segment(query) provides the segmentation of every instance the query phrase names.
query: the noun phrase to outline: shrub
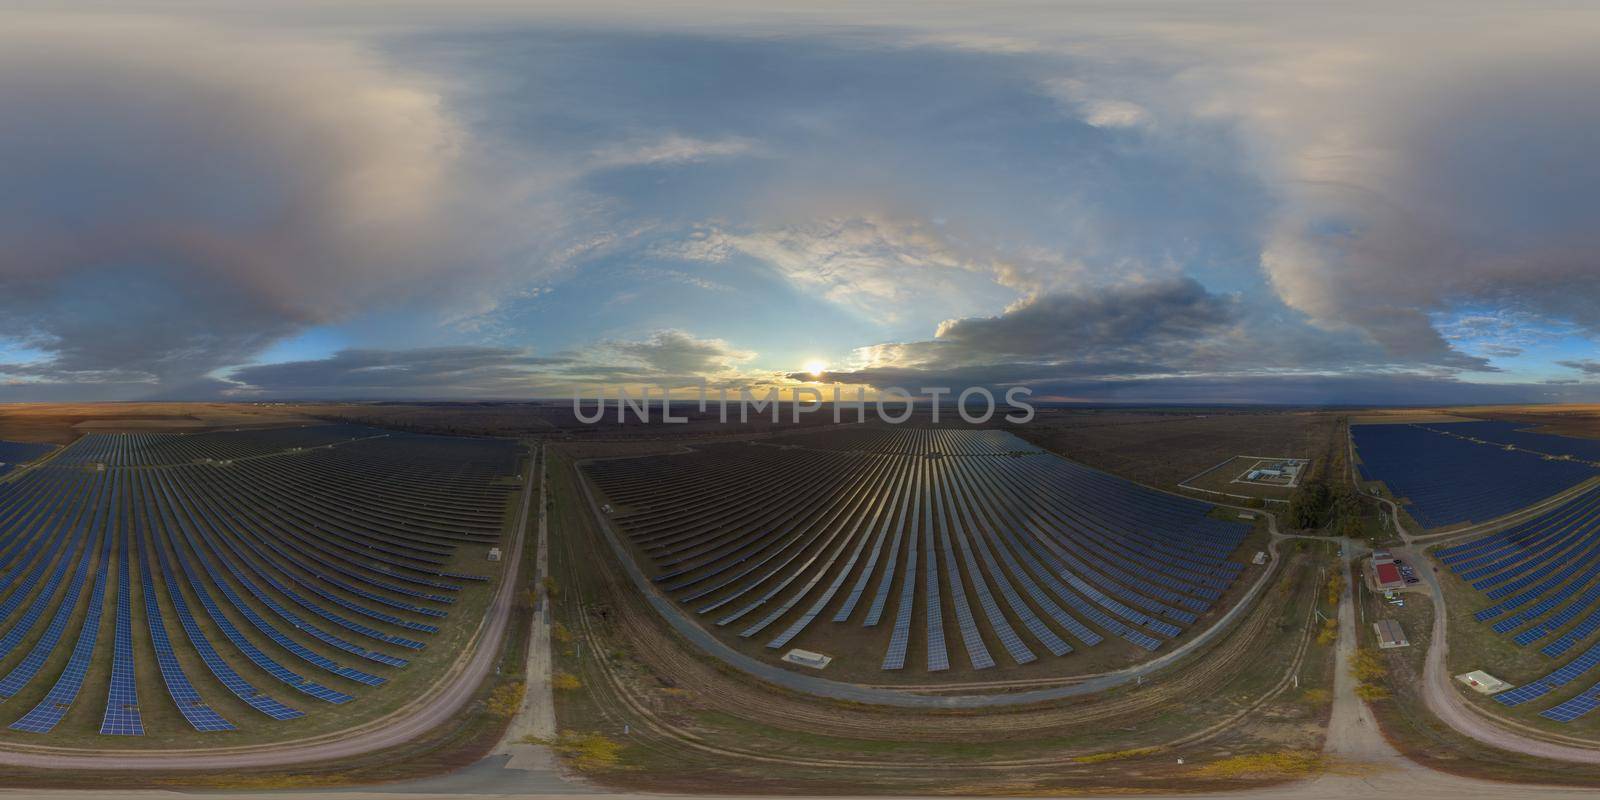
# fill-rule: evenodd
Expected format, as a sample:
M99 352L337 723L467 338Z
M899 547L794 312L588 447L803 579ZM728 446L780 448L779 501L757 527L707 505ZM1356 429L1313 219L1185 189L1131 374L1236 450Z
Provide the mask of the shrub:
M492 715L504 717L514 716L521 708L525 687L523 681L512 681L501 685L493 689L487 701L487 711Z
M1075 757L1071 759L1074 763L1085 764L1093 764L1126 759L1143 757L1160 752L1161 747L1149 746L1124 750L1104 752Z
M1331 646L1336 643L1338 636L1337 624L1332 620L1327 621L1334 624L1326 624L1318 634L1316 642L1322 646Z
M572 691L582 688L582 683L578 677L568 672L563 671L555 673L552 679L552 688L561 691Z
M1353 655L1350 666L1351 674L1359 680L1365 682L1381 679L1387 675L1387 669L1378 655L1369 648L1358 648Z
M1199 767L1195 772L1200 776L1214 778L1232 778L1248 776L1305 776L1319 771L1325 766L1322 758L1317 752L1300 750L1289 750L1271 753L1249 754L1234 756Z
M552 625L550 633L551 639L562 644L570 643L574 637L570 631L563 623L557 622Z
M1356 687L1355 692L1361 699L1368 701L1379 701L1389 699L1390 693L1388 689L1380 685L1368 683L1362 683Z
M570 759L575 767L584 771L600 770L615 767L619 762L623 745L597 732L582 733L569 731L563 731L554 744L554 749L562 755Z

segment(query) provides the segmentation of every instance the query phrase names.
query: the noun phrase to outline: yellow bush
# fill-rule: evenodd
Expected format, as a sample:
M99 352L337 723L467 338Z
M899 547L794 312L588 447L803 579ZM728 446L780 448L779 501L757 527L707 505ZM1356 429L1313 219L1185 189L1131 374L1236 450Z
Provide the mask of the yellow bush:
M1362 682L1368 682L1380 679L1387 675L1387 669L1378 654L1369 648L1359 648L1354 653L1351 660L1350 669L1352 675Z
M1332 700L1330 690L1319 688L1305 690L1302 695L1303 701L1314 706L1319 706L1328 704Z
M554 674L552 678L552 687L557 690L562 691L570 691L582 688L582 683L578 677L570 673L562 671Z
M1160 751L1160 747L1151 746L1118 751L1110 751L1071 758L1074 763L1091 764L1141 757L1154 754Z
M570 630L563 623L557 622L552 625L550 633L552 640L562 644L570 643L574 637Z
M1385 687L1377 684L1363 683L1356 687L1355 692L1359 698L1369 701L1375 701L1386 700L1391 696L1389 690Z
M562 731L553 748L559 753L570 760L576 768L586 771L599 770L614 767L619 763L623 745L597 732L585 732Z
M503 717L510 717L515 715L521 708L525 687L523 681L513 681L497 687L492 691L487 701L487 710L490 714Z
M1289 750L1271 753L1249 754L1234 756L1202 766L1195 770L1198 776L1210 778L1233 778L1249 776L1304 776L1320 771L1325 766L1322 757L1314 751Z
M1337 641L1338 633L1338 624L1336 618L1329 618L1324 621L1323 628L1319 631L1317 638L1317 644L1324 646L1328 646L1332 645Z

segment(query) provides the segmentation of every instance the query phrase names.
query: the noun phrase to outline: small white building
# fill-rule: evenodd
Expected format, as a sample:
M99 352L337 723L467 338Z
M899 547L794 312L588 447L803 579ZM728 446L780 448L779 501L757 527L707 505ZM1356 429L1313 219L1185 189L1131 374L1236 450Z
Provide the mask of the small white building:
M1374 627L1377 634L1380 649L1390 649L1406 647L1410 644L1398 622L1392 619L1383 619L1374 623Z
M798 648L791 650L782 657L784 661L814 669L821 670L830 664L832 660L830 656Z
M1497 678L1481 670L1478 670L1456 676L1457 679L1482 694L1491 695L1511 688L1511 684Z
M492 562L497 562L501 560L502 556L502 550L498 547L491 547L488 552L487 559Z

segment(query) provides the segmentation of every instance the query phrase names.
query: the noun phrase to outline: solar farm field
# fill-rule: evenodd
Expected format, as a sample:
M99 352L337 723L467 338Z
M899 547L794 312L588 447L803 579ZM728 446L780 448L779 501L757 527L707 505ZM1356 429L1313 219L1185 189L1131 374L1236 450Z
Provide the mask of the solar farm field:
M54 448L50 445L4 441L0 441L0 479L15 470L41 458L51 452Z
M1535 666L1529 676L1496 675L1523 684L1492 696L1501 706L1535 708L1543 718L1566 724L1587 716L1590 722L1600 723L1600 715L1589 716L1600 707L1600 585L1600 488L1593 488L1535 518L1474 541L1441 549L1434 554L1455 576L1470 587L1479 602L1471 617L1518 648L1537 652L1540 657L1520 659Z
M689 453L588 461L583 471L600 493L604 508L656 585L688 614L739 650L775 663L793 647L831 656L824 677L884 684L1039 677L1116 668L1147 659L1204 626L1252 580L1250 524L1213 514L1211 505L1155 491L1051 455L1002 430L853 427L754 442L705 445Z
M1432 528L1471 522L1485 522L1513 512L1550 497L1600 474L1590 463L1560 457L1596 443L1564 437L1514 433L1507 422L1354 425L1350 426L1362 477L1368 481L1382 481L1421 527ZM1534 452L1518 444L1535 435L1548 450Z
M229 746L308 737L342 729L396 709L431 685L460 653L480 618L499 575L484 554L502 540L520 456L514 442L391 433L357 426L321 425L195 434L89 434L46 463L0 487L0 735L16 742L74 746L161 747Z

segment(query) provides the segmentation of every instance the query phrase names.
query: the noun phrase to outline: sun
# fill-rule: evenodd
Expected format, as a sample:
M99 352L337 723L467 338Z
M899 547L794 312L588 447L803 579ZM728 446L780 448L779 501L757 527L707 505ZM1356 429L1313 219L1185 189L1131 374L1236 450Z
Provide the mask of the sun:
M814 377L819 377L825 373L828 365L824 362L820 360L812 360L805 363L804 370Z

